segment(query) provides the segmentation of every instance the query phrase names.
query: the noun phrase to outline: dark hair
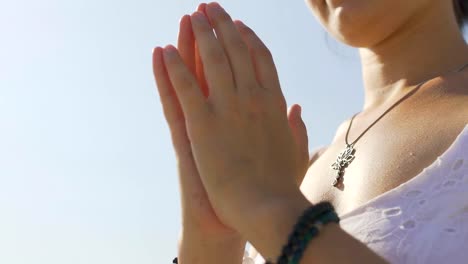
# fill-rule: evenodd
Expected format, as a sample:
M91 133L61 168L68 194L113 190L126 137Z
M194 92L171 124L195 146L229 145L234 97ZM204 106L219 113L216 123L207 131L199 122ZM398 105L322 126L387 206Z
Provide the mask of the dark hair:
M453 0L454 9L457 22L460 28L461 29L462 29L465 22L468 22L468 0Z

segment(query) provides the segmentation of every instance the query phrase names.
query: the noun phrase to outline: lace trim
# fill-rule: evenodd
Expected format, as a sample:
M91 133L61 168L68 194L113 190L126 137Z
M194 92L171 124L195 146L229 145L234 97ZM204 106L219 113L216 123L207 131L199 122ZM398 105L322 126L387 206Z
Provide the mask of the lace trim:
M449 149L419 175L407 182L345 215L341 221L341 227L392 263L465 263L465 255L468 248L468 132L467 125L464 130L457 138Z

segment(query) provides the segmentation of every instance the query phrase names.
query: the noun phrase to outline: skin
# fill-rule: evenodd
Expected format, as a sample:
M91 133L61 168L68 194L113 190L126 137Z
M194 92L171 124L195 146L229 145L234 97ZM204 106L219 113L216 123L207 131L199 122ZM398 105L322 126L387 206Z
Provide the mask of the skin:
M339 214L345 213L363 204L367 201L413 178L429 165L448 148L468 122L468 69L458 73L447 73L468 62L468 49L456 23L451 1L430 1L426 0L406 1L367 1L363 0L349 1L331 1L329 6L323 1L309 0L307 3L321 24L335 37L346 44L357 47L361 58L365 96L362 112L354 119L348 140L353 141L376 119L397 100L413 89L420 82L430 80L373 126L356 144L356 157L351 166L346 170L344 180L339 188L329 188L331 173L328 167L343 148L346 131L349 125L349 119L342 123L336 133L334 140L322 155L309 169L302 185L301 189L311 202L327 199L332 200ZM392 9L392 16L382 15ZM379 17L379 24L374 18Z
M362 111L356 118L350 133L351 141L393 103L422 81L432 79L376 124L356 145L356 158L345 173L345 178L338 188L331 187L333 176L329 167L343 147L347 120L338 128L335 138L326 150L309 158L307 151L307 134L296 104L285 115L286 107L271 54L254 32L239 21L232 21L228 14L214 3L199 6L199 12L182 18L178 46L157 47L153 53L155 76L165 115L169 125L178 161L182 200L183 227L180 242L179 263L218 263L221 258L224 263L241 263L244 241L249 240L266 258L275 259L299 215L311 204L325 200L331 201L339 214L350 210L414 177L446 150L468 121L467 72L442 74L468 62L468 50L456 25L450 1L417 0L413 1L322 1L312 0L307 2L314 14L326 29L340 41L358 48L361 56L365 89L365 103ZM308 246L301 263L385 263L382 259L335 224L329 224ZM385 16L389 9L395 15ZM212 28L216 31L218 38L213 37Z
M180 246L179 261L191 263L213 263L222 258L235 263L240 262L246 241L239 232L221 222L216 215L209 201L206 191L201 182L200 175L196 167L186 127L185 117L168 74L167 69L162 57L161 48L156 48L153 57L155 77L165 116L168 122L178 162L179 178L181 188L182 214L183 226L180 239ZM185 63L194 76L198 79L199 87L204 95L208 96L207 85L201 65L201 58L196 45L190 16L185 15L181 18L178 45L180 54ZM307 135L305 125L299 115L299 105L294 105L288 110L287 122L296 142L297 152L299 157L296 161L296 168L298 172L294 180L297 187L302 180L307 169L308 161ZM285 112L286 106L284 100L277 100L278 108ZM206 4L201 4L198 9L204 13ZM261 45L258 37L256 46ZM257 76L261 78L260 72L256 71ZM268 74L268 82L272 75ZM264 51L268 52L265 46Z

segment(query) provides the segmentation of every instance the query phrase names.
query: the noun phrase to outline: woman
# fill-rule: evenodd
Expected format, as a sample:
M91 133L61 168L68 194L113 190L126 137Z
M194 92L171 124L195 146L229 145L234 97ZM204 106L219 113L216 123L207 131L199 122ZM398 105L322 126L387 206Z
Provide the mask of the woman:
M307 134L298 105L293 105L285 116L286 108L271 54L254 32L240 21L234 21L217 3L201 4L196 12L181 19L178 47L155 48L153 54L155 78L177 156L181 191L183 225L179 246L178 262L183 264L206 263L253 263L252 256L258 264L265 259L276 259L299 215L312 204L330 200L342 222L327 224L306 248L301 263L466 263L468 244L468 77L468 48L460 31L468 8L466 1L396 0L367 1L363 0L308 0L308 6L327 31L337 39L359 49L365 93L363 110L339 126L334 139L329 146L308 155ZM254 246L249 257L243 255L246 240Z

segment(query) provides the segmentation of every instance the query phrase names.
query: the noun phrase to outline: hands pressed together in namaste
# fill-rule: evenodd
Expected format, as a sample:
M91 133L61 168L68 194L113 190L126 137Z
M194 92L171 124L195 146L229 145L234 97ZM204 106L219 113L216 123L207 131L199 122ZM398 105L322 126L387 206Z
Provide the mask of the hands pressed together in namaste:
M251 241L266 239L267 234L262 234L260 226L277 207L299 204L298 213L309 204L298 188L307 170L309 160L308 143L306 128L300 116L300 107L294 104L287 113L286 104L271 53L254 31L238 20L233 21L228 13L217 3L200 4L197 11L181 18L177 48L171 45L155 48L153 52L153 65L156 82L164 113L170 129L178 163L183 221L195 225L206 233L223 235L237 234Z

